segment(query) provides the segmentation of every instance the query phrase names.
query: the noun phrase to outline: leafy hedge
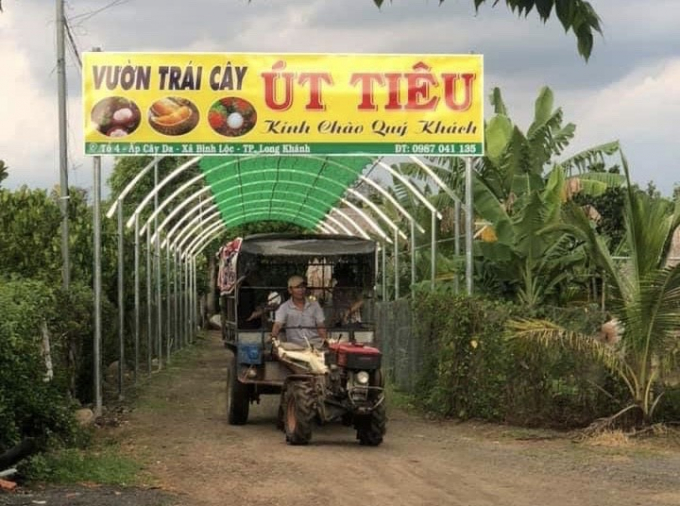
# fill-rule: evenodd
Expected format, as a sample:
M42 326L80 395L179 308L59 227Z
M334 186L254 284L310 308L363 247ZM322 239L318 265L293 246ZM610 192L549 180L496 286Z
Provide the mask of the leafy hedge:
M36 281L13 281L0 284L0 380L0 450L8 448L26 437L44 437L55 433L70 434L72 425L71 412L62 377L49 382L45 380L46 367L41 352L41 327L45 321L54 317L56 299L52 290L44 283Z
M570 327L593 333L603 321L603 314L582 308L566 310L541 308L538 314L508 303L436 293L423 293L414 304L414 335L423 345L423 364L417 390L424 408L441 415L462 418L476 418L532 426L572 427L587 424L595 418L612 413L620 404L617 400L621 387L603 369L563 348L549 350L508 339L504 330L506 321L513 316L540 316L553 318Z
M78 435L73 418L73 410L80 405L75 400L90 401L92 378L92 290L74 282L67 294L43 281L14 278L8 281L0 279L0 387L0 453L26 438L37 438L39 443L52 439L68 442ZM111 305L105 302L102 310L105 342L112 342L115 337L115 320ZM43 326L50 333L50 353L53 365L54 378L47 382L45 359L42 352Z

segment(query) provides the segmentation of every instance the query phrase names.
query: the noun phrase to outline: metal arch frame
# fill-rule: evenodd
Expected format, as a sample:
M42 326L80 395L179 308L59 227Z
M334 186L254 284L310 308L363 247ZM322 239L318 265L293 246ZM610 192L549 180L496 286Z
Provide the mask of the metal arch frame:
M360 215L363 219L367 220L368 223L374 231L384 239L391 243L388 237L378 224L361 209L357 206L343 197L339 200L348 207L349 207Z
M165 248L165 246L168 242L169 239L180 226L196 212L210 212L214 210L219 210L218 206L210 200L200 201L192 208L180 218L166 234L161 244L161 248ZM155 230L152 236L152 240L155 240L157 234L163 229L165 222L164 222Z
M263 216L267 214L263 211L270 210L270 207L251 207L249 210L248 216L252 216L254 214ZM387 243L392 243L392 241L387 234L384 233L376 223L376 227L381 231L381 236ZM343 225L341 226L340 222L334 218L330 218L334 223L347 231L349 235L354 235ZM235 219L226 219L225 222L228 225L233 225ZM248 223L254 220L248 220L246 221L240 221L236 224ZM261 202L270 202L270 200L261 200ZM311 228L315 227L315 223L314 225L307 225ZM291 215L294 217L300 215L299 214ZM328 214L326 214L324 218L328 218ZM278 210L279 213L283 210Z
M196 157L183 164L161 181L145 198L134 211L133 216L140 213L158 191L183 171L187 169L202 158L200 157ZM410 183L406 178L391 167L380 160L374 162L379 165L399 180L429 209L436 213L437 217L441 219L441 215L424 196L421 192ZM355 176L355 172L345 165L331 159L314 156L307 156L307 158L314 159L343 169ZM203 177L212 171L222 169L230 165L241 161L255 158L257 157L253 156L230 160L224 164L214 167L207 172L202 174ZM132 226L134 218L132 216L126 224L129 229ZM278 158L275 154L266 158ZM197 181L199 176L192 180L191 184ZM124 191L128 191L129 184ZM285 172L293 172L290 169ZM183 189L190 185L183 186ZM356 176L360 178L361 174Z
M216 211L207 216L198 215L191 220L181 231L173 240L169 247L172 250L176 244L177 244L185 237L192 235L197 228L203 225L204 226L208 223L213 222L216 218L221 220L221 213L218 211Z
M110 219L120 204L139 181L148 172L166 156L154 156L152 161L139 172L126 186L117 197L107 212L106 217Z
M195 157L176 169L162 181L160 185L156 186L138 206L126 225L129 229L134 223L134 214L140 212L157 192L172 179L201 159L203 157ZM107 213L107 217L111 217L117 206L148 171L165 157L154 157L154 158L124 189L116 199ZM415 187L404 177L380 159L375 162L402 182L426 207L433 211L433 207ZM414 224L415 221L392 196L381 187L363 175L359 174L359 179L373 187L389 200L405 216ZM413 161L430 176L448 194L453 198L458 199L449 187L445 184L417 157L409 156ZM178 194L192 184L205 177L205 172L186 183L164 201L154 213L156 215ZM212 169L216 170L247 159L256 158L252 157L243 157L229 161ZM330 159L324 159L320 157L312 156L308 158L317 159L342 168L349 171L346 166ZM442 215L434 208L440 220ZM147 226L152 217L144 225L143 230ZM418 225L419 231L424 232L422 227Z
M433 204L429 202L425 196L416 188L412 184L403 174L401 174L390 166L379 160L376 163L395 177L408 189L413 193L420 202L440 219L442 219L442 215Z
M181 248L182 236L187 237L191 235L196 231L197 226L187 232L189 226L191 226L191 223L182 230L182 232L170 243L170 248L174 249L179 243ZM221 211L218 211L211 214L209 218L204 218L203 223L199 223L198 226L202 225L207 221L212 221L216 218L222 219L225 223L230 225L229 220L224 220L222 216ZM257 201L253 201L254 203L263 202L272 202L272 199L262 199ZM192 220L192 223L201 218L199 215ZM280 199L276 199L277 202L286 202Z
M161 244L161 248L165 248L177 229L192 215L197 211L210 212L214 210L219 210L218 205L214 202L209 204L204 208L201 207L211 201L205 201L197 204L190 210L179 220L175 224L171 230L167 232L163 241ZM328 225L328 230L322 228L323 231L327 233L337 233L337 231ZM161 231L164 224L161 224L150 240L154 241L155 235ZM340 223L338 223L341 227L345 229L348 235L353 235ZM212 195L209 199L213 199ZM370 238L367 235L366 238Z
M239 199L243 196L253 195L256 192L249 192L240 194L218 202L226 202L233 199ZM295 186L307 187L304 183L297 181L288 181L285 183ZM212 195L214 199L218 200L218 196L230 191L232 189L227 189ZM312 196L308 196L309 199L321 203L325 203L325 201L316 198ZM345 215L342 211L338 212L350 223L351 219ZM259 199L252 202L269 201L273 199L269 198L267 199ZM256 186L260 183L254 182L246 184L249 186ZM320 188L317 191L335 196ZM337 209L337 206L331 206L324 216L325 217L332 208ZM277 199L275 200L285 202L285 200Z
M178 250L182 252L180 257L183 259L187 257L187 254L197 242L201 240L202 236L203 235L199 235L193 238L184 248L184 242L186 242L186 237L182 244L178 245ZM219 230L223 229L228 229L227 225L223 221L219 221L207 227L203 232L206 234Z
M200 161L201 157L195 157L181 165L174 170L159 182L154 187L138 205L126 224L129 229L134 222L134 216L139 215L149 202L157 195L160 190L176 177L196 163Z
M204 176L200 174L183 184L178 188L170 195L164 199L161 203L153 212L149 217L141 228L140 233L143 234L151 223L172 200L198 181L204 180ZM210 188L208 185L203 188Z
M410 154L409 158L423 170L428 176L432 178L439 187L456 203L461 204L461 200L445 182L441 180L438 175L419 158Z
M187 183L183 183L180 189L175 190L171 196L165 199L160 209L157 202L157 196L161 189L185 170L195 165L203 157L193 157L175 169L159 183L156 181L153 188L136 208L128 223L128 228L134 223L137 232L134 236L139 237L138 216L153 198L156 205L152 216L145 224L141 233L145 233L152 223L162 211L166 207L183 191L191 185L205 178L205 173L200 174L193 178ZM412 234L416 225L422 233L424 229L404 210L388 192L361 174L355 171L361 167L357 166L354 170L348 165L339 163L332 159L311 156L307 158L317 159L329 166L340 167L353 173L358 179L371 185L396 207L398 211L410 221ZM165 159L165 156L154 156L152 160L129 182L120 194L116 197L106 215L110 219L117 210L122 218L123 204L124 200L143 177L153 168L156 172L161 161ZM394 170L383 162L379 162L380 166L391 173L393 177L400 180L408 190L420 201L429 208L422 194ZM199 203L188 216L192 216L194 211L199 211L200 215L191 220L190 225L203 218L202 226L205 226L205 219L211 220L219 215L210 213L214 210L214 205L207 205L207 210ZM450 189L438 178L434 172L417 158L410 158L423 170L448 194L456 200ZM344 216L350 224L355 225L353 221L348 219L336 206L331 205L325 216L337 226L342 226L341 222L330 214L336 212L340 216ZM323 218L313 226L325 233L337 233L330 223L324 223ZM231 164L256 157L241 157L232 161ZM156 240L161 229L156 222L154 234ZM433 224L436 216L442 216L435 210L430 209L433 213ZM123 236L121 224L119 236L119 247ZM176 207L172 212L174 217L181 210ZM206 188L200 190L209 191L213 186L209 183ZM165 227L169 221L167 217L162 226ZM222 169L230 163L218 166ZM348 184L344 192L352 188ZM390 221L377 214L387 223ZM291 218L291 213L285 213L287 217ZM194 231L188 232L188 236L192 235ZM122 269L120 269L119 278L122 274ZM378 211L373 207L369 206L374 211ZM192 242L191 246L195 246L195 242ZM294 219L300 219L297 215ZM317 175L324 177L321 173ZM185 207L183 202L181 208ZM395 233L395 244L397 236ZM220 224L216 223L215 228ZM388 237L384 237L390 242ZM350 232L345 226L346 231ZM195 282L195 275L193 281Z
M172 213L163 221L154 234L154 239L156 233L160 232L164 226L179 209L187 205L192 200L198 196L207 192L212 187L208 186L196 192L191 196L184 200L178 207L174 209ZM354 223L345 213L336 206L331 206L331 207L324 217L327 217L329 212L334 209L349 223ZM232 190L229 188L217 193L213 193L211 196L215 205L219 207L219 201L218 197L223 194ZM297 186L308 187L303 182L297 181L286 181L286 184ZM218 181L219 183L225 182L238 177L238 174L229 174L226 178ZM241 193L227 200L231 200L233 198L240 198L249 193ZM319 188L318 191L326 193L335 197L335 195L330 193L326 189ZM341 184L324 176L320 176L334 184L341 185ZM360 210L358 211L363 214L367 221L374 221L367 215ZM249 186L257 186L259 182L251 182L246 184ZM321 203L325 203L325 202L310 196L309 198ZM383 230L381 237L387 237ZM151 222L152 216L147 221L147 225ZM275 173L276 169L266 169ZM350 231L346 231L350 235L355 235ZM195 208L188 212L191 213ZM323 221L323 217L322 219L319 221Z
M425 233L425 229L415 220L411 214L407 212L399 202L388 192L374 181L367 177L361 174L360 180L368 184L381 194L385 198L393 205L394 205L398 212L408 219L412 224L414 224L421 233Z
M332 206L330 210L323 217L327 218L330 211L334 210L349 223L353 224L354 222L341 210L336 207L338 206ZM215 201L220 194L230 191L230 189L227 189L211 196L211 198ZM226 200L239 199L244 195L249 195L247 194L238 194ZM267 199L254 200L250 202L270 202L274 200L269 198ZM288 184L305 186L304 183L293 181ZM308 198L317 202L324 203L324 201L311 196ZM340 227L345 229L348 235L355 235L350 230L343 226ZM285 200L279 199L275 199L276 201L285 202ZM215 203L210 205L219 207L219 204ZM195 207L189 212L192 213L197 208ZM249 184L254 186L258 183L249 183ZM369 216L366 220L372 220ZM386 235L383 231L383 237ZM320 189L320 191L326 191L321 189ZM323 218L319 221L322 222ZM176 224L173 229L178 225ZM170 235L171 231L167 234Z
M347 191L349 193L360 200L373 210L383 221L391 227L393 231L398 232L401 237L405 240L407 240L406 234L402 232L398 225L385 214L376 204L372 202L366 197L352 188L348 188Z
M348 235L354 235L347 226L334 217L330 217L330 212L327 216L328 220L329 219L338 227ZM323 220L322 222L318 222L320 223L324 223ZM369 237L365 237L369 239L371 238Z
M333 207L325 217L328 220L334 220L333 213L337 213L345 218L352 227L356 230L359 235L365 239L372 239L365 230L358 226L355 220L351 220L344 212L337 207ZM350 233L347 235L355 235Z

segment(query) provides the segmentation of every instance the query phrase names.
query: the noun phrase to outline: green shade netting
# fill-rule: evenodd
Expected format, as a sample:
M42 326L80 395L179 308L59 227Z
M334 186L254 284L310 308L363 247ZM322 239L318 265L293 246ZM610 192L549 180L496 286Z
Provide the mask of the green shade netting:
M362 156L343 157L301 156L282 157L278 156L260 156L252 158L236 157L204 157L200 162L200 167L209 186L225 224L231 227L250 222L261 221L285 221L313 229L338 202L348 188L354 183L365 168L374 162L373 158Z

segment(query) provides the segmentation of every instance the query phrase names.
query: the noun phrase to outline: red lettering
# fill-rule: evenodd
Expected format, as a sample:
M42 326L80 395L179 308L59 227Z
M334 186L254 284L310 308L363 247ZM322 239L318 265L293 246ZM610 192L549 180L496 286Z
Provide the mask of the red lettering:
M309 82L310 94L310 98L308 104L304 107L308 110L319 110L324 111L326 107L322 99L322 81L330 85L334 84L330 73L324 72L326 73L301 73L298 79L299 84L303 85Z
M467 73L469 74L441 74L444 81L444 101L448 108L455 111L464 111L470 108L473 100L472 86L476 76L473 74ZM457 83L461 78L461 76L464 83L464 98L457 100Z

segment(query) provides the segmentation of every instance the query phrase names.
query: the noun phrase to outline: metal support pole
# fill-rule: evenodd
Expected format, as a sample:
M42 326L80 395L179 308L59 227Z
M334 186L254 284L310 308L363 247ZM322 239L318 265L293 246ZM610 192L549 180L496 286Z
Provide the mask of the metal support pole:
M135 218L134 265L134 317L135 321L134 340L134 352L135 356L134 361L134 372L135 384L137 384L139 373L140 345L140 274L139 270L140 260L139 218L139 216L135 214Z
M411 294L413 295L415 287L416 279L415 249L415 220L412 220L410 224L410 248L411 270Z
M185 305L184 314L184 322L185 342L190 345L191 342L190 328L189 317L189 296L190 292L189 277L189 264L187 259L184 263L184 307Z
M398 258L399 254L398 247L399 238L397 228L394 231L394 275L395 297L396 301L399 297L399 263Z
M162 341L163 337L162 302L162 283L161 260L159 234L156 234L155 249L155 267L156 289L156 312L157 318L156 333L156 352L158 359L158 370L162 369Z
M150 237L151 233L149 229L147 229L146 238L146 275L147 315L147 330L146 334L147 356L147 373L151 375L152 369L152 335L153 330L152 305L152 283L151 274L152 270L151 259L152 252L151 250Z
M456 200L454 206L454 254L456 258L460 258L460 226L461 208L460 201ZM459 284L459 280L460 276L457 268L457 271L454 280L454 290L455 294L459 294L460 289Z
M190 264L191 268L190 269L191 289L189 301L190 301L190 335L193 342L194 339L197 326L197 315L196 304L197 300L196 281L196 271L195 258L190 258Z
M169 246L166 250L166 359L168 366L170 362L171 348L172 327L171 322L172 318L171 303L171 279L172 274L171 270L170 251Z
M102 412L102 382L101 363L102 359L101 346L102 342L101 327L101 297L102 293L101 280L101 169L101 158L97 156L93 161L93 188L94 192L93 213L94 243L94 288L94 329L95 333L93 346L94 364L95 416L100 416Z
M433 210L431 213L431 290L435 290L436 266L437 249L436 246L436 214Z
M473 207L472 184L473 158L465 158L465 192L466 234L465 238L466 248L466 281L467 293L470 297L473 292L473 259L472 255L473 239L474 230L473 229Z
M67 127L66 80L65 49L65 29L64 0L57 0L56 5L57 66L58 86L58 128L59 150L60 193L61 231L62 273L63 289L68 290L70 286L70 264L69 241L69 195L68 172ZM95 166L102 163L100 159L99 162L94 162ZM95 171L100 170L95 167Z
M181 323L182 319L180 312L180 306L179 301L182 290L182 286L180 285L181 273L181 264L179 260L179 252L175 251L174 253L175 261L175 295L174 299L175 307L175 339L177 339L176 347L181 348L184 344L182 341Z
M381 248L382 252L382 295L383 301L387 301L386 280L386 251L384 243Z
M379 246L378 246L375 251L374 260L375 278L376 285L373 287L375 292L377 293L377 278L379 271L380 273L379 264Z
M118 237L118 273L117 278L118 300L118 314L119 318L118 341L119 350L118 369L118 394L119 400L123 398L125 360L124 337L125 318L124 297L124 238L123 215L123 202L119 202L117 213Z
M158 362L158 370L162 370L162 333L163 329L162 318L161 281L160 254L160 238L157 232L154 247L154 275L156 284L155 297L156 310L155 345L156 355ZM158 167L158 161L154 165L154 190L158 187L159 178ZM158 191L154 195L154 213L156 213L158 206ZM154 232L157 231L157 218L154 218Z

